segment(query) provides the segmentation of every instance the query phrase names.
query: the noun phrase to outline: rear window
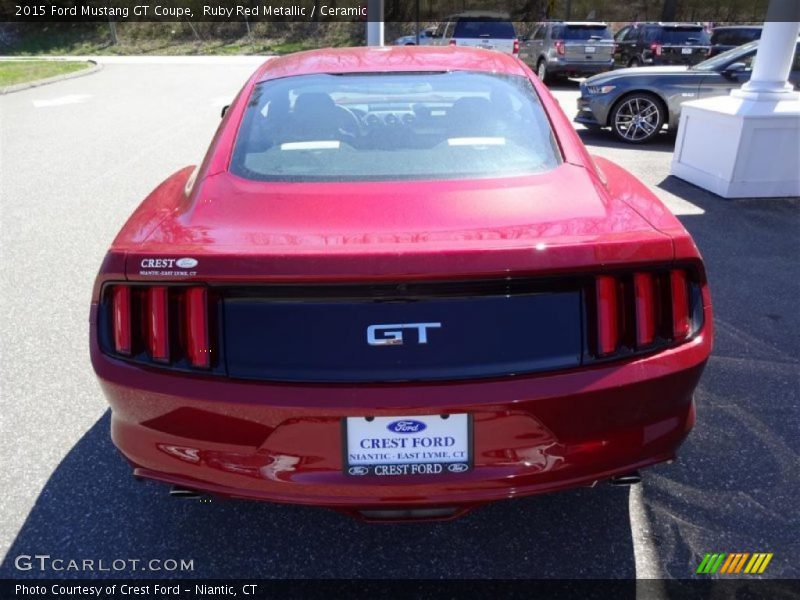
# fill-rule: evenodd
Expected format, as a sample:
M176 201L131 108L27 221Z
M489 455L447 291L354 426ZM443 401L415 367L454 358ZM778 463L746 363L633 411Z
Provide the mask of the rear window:
M448 72L444 73L311 75L282 78L257 84L250 99L236 141L230 171L245 178L268 181L350 181L471 178L528 175L553 169L561 160L548 119L527 77L471 72Z
M761 33L760 29L725 29L714 31L711 36L711 43L725 45L737 46L760 38Z
M604 26L568 25L554 28L553 33L553 37L569 40L588 41L592 39L603 39L612 40L612 34L609 28Z
M710 44L710 39L708 34L702 27L690 28L687 27L675 28L666 27L661 30L658 41L665 45L702 44Z
M460 38L488 38L511 39L516 37L515 31L512 23L507 20L479 18L459 18L456 24L453 37Z

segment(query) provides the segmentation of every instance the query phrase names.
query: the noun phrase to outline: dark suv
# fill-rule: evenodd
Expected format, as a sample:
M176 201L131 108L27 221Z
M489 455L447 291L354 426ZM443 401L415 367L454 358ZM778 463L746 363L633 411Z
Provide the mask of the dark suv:
M702 25L690 23L660 23L637 23L623 27L615 36L614 63L624 67L635 67L653 65L675 65L679 64L694 65L707 58L710 48L710 36Z
M519 57L536 71L540 79L546 82L555 75L574 76L595 74L609 70L613 67L613 55L614 44L611 32L606 23L596 22L575 22L549 21L538 24L531 35L522 40Z

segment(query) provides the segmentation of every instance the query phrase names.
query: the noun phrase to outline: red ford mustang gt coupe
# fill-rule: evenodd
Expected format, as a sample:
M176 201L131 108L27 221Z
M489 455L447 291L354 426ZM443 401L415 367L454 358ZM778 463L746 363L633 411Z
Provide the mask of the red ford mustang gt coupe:
M371 520L450 518L482 503L612 480L630 481L638 469L672 458L694 423L693 393L712 346L711 304L701 257L687 231L645 186L612 162L590 156L550 93L523 63L510 55L477 49L396 47L310 51L270 60L250 78L226 113L202 164L176 172L146 198L113 242L96 281L91 310L91 357L112 411L112 438L139 476L171 484L177 491L331 507Z

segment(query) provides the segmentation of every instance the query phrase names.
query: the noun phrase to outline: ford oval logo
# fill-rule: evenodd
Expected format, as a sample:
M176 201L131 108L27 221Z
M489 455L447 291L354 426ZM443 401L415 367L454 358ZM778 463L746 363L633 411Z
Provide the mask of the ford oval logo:
M405 420L400 420L392 422L387 425L387 428L390 432L407 434L410 433L418 433L426 429L426 424L416 420L409 419Z
M186 258L181 258L176 261L176 264L178 267L188 269L196 267L199 261L193 258L185 257Z
M367 467L361 466L353 466L349 468L348 473L351 475L357 476L364 475L368 474L369 470Z
M462 463L453 463L447 466L450 472L457 473L463 472L469 469L469 465Z

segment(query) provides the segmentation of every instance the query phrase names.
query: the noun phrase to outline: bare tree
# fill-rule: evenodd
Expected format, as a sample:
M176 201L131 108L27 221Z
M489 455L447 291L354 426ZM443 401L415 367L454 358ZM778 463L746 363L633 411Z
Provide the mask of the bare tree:
M109 25L111 40L112 45L118 45L118 39L116 25L115 21L109 17Z
M678 9L678 0L664 0L662 11L661 20L664 21L675 21Z

